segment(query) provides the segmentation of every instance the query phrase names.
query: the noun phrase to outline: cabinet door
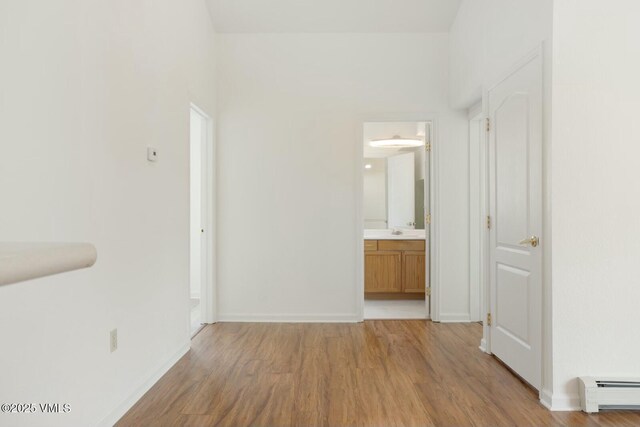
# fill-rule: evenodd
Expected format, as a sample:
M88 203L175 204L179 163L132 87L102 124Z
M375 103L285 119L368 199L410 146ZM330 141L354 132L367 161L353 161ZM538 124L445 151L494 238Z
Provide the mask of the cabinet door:
M425 292L426 277L425 252L404 251L402 259L403 267L403 283L404 287L403 289L405 293L420 293Z
M402 275L401 271L402 263L402 252L371 252L365 254L365 292L376 293L402 292Z

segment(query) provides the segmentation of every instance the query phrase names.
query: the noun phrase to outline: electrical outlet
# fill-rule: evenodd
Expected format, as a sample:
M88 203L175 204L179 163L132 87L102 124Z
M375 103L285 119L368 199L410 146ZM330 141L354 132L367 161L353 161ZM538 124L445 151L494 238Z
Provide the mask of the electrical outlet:
M114 329L110 331L110 352L113 352L117 350L118 346L118 344L117 329Z
M156 162L158 159L158 152L156 148L152 147L147 147L147 160L151 162Z

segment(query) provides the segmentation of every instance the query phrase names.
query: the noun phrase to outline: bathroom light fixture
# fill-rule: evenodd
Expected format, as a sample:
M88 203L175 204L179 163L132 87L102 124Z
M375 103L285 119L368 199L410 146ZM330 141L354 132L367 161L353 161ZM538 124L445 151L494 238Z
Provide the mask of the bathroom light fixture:
M389 148L412 147L417 147L422 146L425 144L423 139L415 137L407 138L396 135L391 138L387 138L370 140L369 144L371 147L382 148Z
M372 167L372 165L370 164L365 164L365 169L371 169Z

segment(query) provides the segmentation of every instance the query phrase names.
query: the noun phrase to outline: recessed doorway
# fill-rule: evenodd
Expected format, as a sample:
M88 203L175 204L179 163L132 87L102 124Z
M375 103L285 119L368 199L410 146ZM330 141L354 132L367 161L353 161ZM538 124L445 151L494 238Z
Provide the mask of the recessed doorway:
M431 121L408 121L404 122L367 122L363 124L362 152L363 156L363 208L364 264L364 275L363 309L364 319L425 319L429 317L430 271L429 229L430 221L430 169Z
M205 114L203 110L192 104L190 110L190 242L189 306L190 310L189 325L191 337L195 335L205 323L210 323L212 315L213 277L213 241L214 235L212 215L213 185L213 144L211 119Z

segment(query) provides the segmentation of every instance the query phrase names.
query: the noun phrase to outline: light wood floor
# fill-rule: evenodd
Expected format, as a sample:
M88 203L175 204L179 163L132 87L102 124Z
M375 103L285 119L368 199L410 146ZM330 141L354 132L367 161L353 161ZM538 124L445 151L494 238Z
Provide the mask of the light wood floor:
M208 326L194 338L191 350L118 422L117 426L234 426L337 426L640 426L640 412L612 412L589 416L578 412L565 413L549 412L538 402L537 394L522 383L495 359L477 350L482 328L477 324L439 324L418 320L383 320L352 324L241 324L225 323Z

